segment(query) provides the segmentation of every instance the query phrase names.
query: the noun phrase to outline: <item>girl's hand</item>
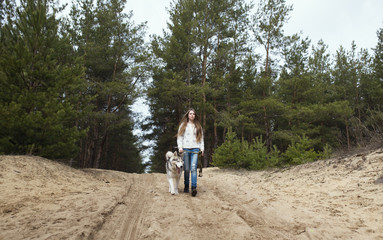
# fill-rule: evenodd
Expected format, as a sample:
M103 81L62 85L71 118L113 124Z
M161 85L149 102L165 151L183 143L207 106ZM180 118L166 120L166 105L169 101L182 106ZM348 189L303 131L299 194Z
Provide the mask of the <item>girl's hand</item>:
M183 152L183 148L179 148L179 153L182 153Z
M201 156L204 156L204 151L201 151Z

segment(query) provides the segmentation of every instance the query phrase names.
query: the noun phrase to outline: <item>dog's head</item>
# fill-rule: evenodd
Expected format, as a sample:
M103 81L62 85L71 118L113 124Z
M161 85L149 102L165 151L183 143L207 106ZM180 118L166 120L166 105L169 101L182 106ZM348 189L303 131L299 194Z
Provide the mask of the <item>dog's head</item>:
M166 153L166 159L171 163L172 167L174 167L177 171L178 174L180 174L183 169L184 162L182 156L184 154L179 155L176 150L174 153L171 153L170 151Z

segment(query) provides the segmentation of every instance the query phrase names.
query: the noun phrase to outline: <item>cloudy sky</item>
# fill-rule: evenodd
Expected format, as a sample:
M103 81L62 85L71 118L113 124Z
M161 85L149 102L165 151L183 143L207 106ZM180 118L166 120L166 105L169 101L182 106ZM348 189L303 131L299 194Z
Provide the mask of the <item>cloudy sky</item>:
M383 0L285 0L288 5L292 4L294 9L290 14L290 19L285 28L285 32L290 35L296 33L302 32L303 36L312 40L312 44L316 44L321 39L329 46L330 53L335 53L341 44L345 49L350 49L351 43L354 40L358 49L363 48L371 49L377 44L377 37L376 33L378 29L383 28ZM137 24L147 21L148 29L148 34L153 34L162 35L162 29L165 29L168 18L167 8L169 8L171 0L127 0L127 10L133 10L133 18ZM258 4L258 0L253 0L256 7Z

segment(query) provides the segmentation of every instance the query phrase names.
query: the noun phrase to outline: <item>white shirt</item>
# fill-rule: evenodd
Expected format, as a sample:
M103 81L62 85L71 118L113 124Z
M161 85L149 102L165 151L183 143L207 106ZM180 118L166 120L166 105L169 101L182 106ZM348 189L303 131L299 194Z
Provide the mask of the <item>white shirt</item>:
M201 142L197 142L196 136L196 132L197 132L194 124L192 123L187 123L184 134L182 136L178 136L177 139L177 144L179 149L182 148L198 148L202 151L204 151L204 145L203 134L200 141ZM182 123L179 128L180 129L182 125Z

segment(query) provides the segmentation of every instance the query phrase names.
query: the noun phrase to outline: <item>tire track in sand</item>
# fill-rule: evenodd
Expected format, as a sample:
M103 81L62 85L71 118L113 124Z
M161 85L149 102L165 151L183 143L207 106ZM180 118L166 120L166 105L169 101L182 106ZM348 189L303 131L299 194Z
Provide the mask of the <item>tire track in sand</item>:
M147 208L145 206L150 198L145 187L150 187L153 183L155 178L149 177L143 175L133 174L132 184L129 187L127 193L110 214L105 217L103 225L97 229L95 233L90 236L90 239L98 240L105 239L125 240L126 239L140 239L141 230L143 225L143 219L145 216Z
M134 174L128 191L121 201L109 215L105 217L103 224L90 239L100 240L105 239L134 239L164 239L168 240L179 239L180 235L184 240L211 239L211 235L216 239L240 239L244 240L257 239L297 239L297 224L286 222L274 215L270 216L265 213L264 208L253 196L248 196L244 189L237 188L236 183L225 182L208 174L198 180L199 184L197 197L193 197L189 194L181 193L175 196L169 194L165 175L144 174L140 175Z

